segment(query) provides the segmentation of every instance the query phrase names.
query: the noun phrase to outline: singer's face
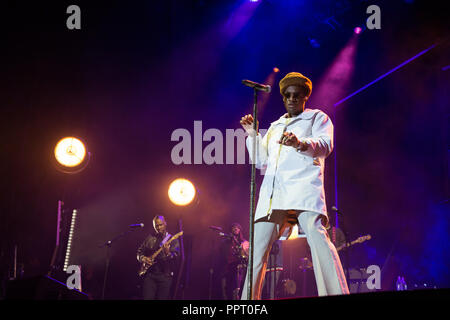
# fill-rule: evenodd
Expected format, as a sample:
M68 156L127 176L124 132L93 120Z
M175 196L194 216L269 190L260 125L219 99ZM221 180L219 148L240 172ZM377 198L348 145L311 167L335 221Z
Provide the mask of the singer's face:
M155 219L154 223L154 227L156 232L162 234L164 234L166 230L166 225L165 221L164 221L160 219Z
M287 111L290 116L296 116L303 112L305 103L308 98L306 95L305 89L301 87L297 86L290 86L285 89L283 96L283 100L285 107Z

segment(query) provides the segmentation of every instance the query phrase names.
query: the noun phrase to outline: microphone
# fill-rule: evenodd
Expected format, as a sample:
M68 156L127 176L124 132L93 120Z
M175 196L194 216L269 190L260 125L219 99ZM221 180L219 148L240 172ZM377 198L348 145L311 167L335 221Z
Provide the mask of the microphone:
M219 235L226 238L232 238L232 235L230 234L226 234L222 232L219 232Z
M270 85L265 85L261 84L248 80L242 80L242 84L244 84L244 85L255 89L261 91L267 92L267 93L271 92L271 89Z
M233 237L229 234L226 234L224 233L222 228L221 227L213 226L209 226L209 228L215 231L218 231L220 236L229 238Z
M335 206L332 206L331 210L332 208L332 210L337 212L338 213L342 215L342 212L338 210Z
M142 223L138 223L140 224L134 224L128 226L131 228L143 228L144 226L144 224Z

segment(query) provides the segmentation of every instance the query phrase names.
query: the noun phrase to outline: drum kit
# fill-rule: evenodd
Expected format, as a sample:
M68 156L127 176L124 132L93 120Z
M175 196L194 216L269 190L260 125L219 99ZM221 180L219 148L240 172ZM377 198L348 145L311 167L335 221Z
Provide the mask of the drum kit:
M270 299L296 297L300 297L317 296L317 288L314 274L313 265L311 259L311 255L306 244L301 244L299 239L297 243L283 241L286 250L285 255L288 259L284 264L284 269L281 275L281 281L278 282L276 288L276 294L269 297ZM366 292L365 280L361 286L358 276L350 272L348 281L351 292ZM371 235L366 235L360 237L353 241L337 247L337 252L344 249L371 239ZM359 280L357 289L354 288L355 284L355 280ZM266 273L266 282L269 280Z
M285 241L277 240L273 245L269 256L263 292L263 298L268 299L286 298L302 296L304 297L317 295L317 290L311 258L308 248L302 248L300 251L298 245L293 244L298 248L293 248L297 255L291 253L286 255L290 258L288 263L283 264L283 248ZM233 299L238 300L241 289L247 268L249 253L249 241L244 241L239 244L235 244L231 252L238 262L236 270L236 287L233 292ZM346 245L350 246L370 239L370 236L366 236L362 241L362 237ZM223 233L221 228L215 227L209 227L219 232L221 236L232 238L232 236ZM305 247L306 241L305 244L301 244L300 247Z
M285 298L297 296L311 296L315 295L315 290L314 283L315 285L312 263L308 257L302 257L298 262L298 266L293 270L286 270L283 275L283 278L280 283L277 292L277 297L281 298Z
M263 290L263 295L267 299L271 299L291 297L301 294L305 295L314 295L306 291L306 283L314 282L312 264L308 257L301 257L296 271L291 268L283 269L283 241L279 240L273 244L269 257L267 268L265 286ZM248 263L249 251L249 242L246 240L240 243L234 243L231 249L231 253L237 262L236 271L236 281L235 288L232 293L234 300L240 300L241 287L244 281ZM224 233L222 228L211 226L211 229L218 232L221 237L232 239L232 235ZM298 284L301 285L302 292L299 292L299 288ZM299 271L303 277L300 278Z

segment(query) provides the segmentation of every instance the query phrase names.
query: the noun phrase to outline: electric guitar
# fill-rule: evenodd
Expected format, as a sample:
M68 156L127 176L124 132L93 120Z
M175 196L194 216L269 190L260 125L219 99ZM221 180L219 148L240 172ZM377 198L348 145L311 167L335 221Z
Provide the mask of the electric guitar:
M357 243L361 243L363 242L371 239L371 235L365 235L367 236L362 236L355 240L351 242L340 246L335 249L338 251L339 251L346 247L349 247Z
M155 262L156 257L162 252L163 248L163 246L161 246L158 250L153 253L150 257L143 256L142 259L143 260L140 268L138 274L141 277L146 274L147 271ZM161 244L169 244L174 240L175 240L183 234L183 230L170 238L169 240Z

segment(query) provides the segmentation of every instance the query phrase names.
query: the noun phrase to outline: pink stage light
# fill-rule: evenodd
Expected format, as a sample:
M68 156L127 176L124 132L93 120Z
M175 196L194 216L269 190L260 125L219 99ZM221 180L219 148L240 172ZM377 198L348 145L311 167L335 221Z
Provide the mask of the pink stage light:
M355 27L354 30L355 35L356 34L360 34L362 32L362 28L360 27Z
M353 34L345 46L341 50L327 69L317 83L316 88L309 100L311 105L315 104L323 106L324 110L331 111L331 106L341 97L345 95L350 84L353 75L355 59L359 37L357 34Z

